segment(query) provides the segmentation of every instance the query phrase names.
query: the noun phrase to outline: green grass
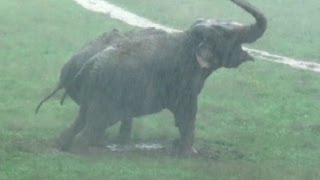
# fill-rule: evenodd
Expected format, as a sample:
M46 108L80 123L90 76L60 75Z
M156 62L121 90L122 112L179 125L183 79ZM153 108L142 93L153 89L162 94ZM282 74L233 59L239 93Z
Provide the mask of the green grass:
M133 28L103 15L86 11L72 1L62 0L33 0L23 3L17 0L5 0L0 2L0 171L0 179L159 179L320 179L320 111L320 76L316 73L292 69L290 67L259 60L254 63L248 63L235 70L219 69L208 80L200 97L196 131L196 146L204 155L187 158L179 158L156 152L148 153L135 152L125 153L104 152L94 155L77 155L59 152L52 147L55 137L72 122L78 107L69 100L63 107L58 105L58 96L43 106L38 116L34 115L34 109L37 104L56 84L62 66L72 54L86 42L100 34L113 28L124 30ZM253 46L257 48L305 59L319 59L319 26L315 23L320 14L318 0L292 2L288 0L268 2L259 0L255 2L268 14L270 27L266 36ZM240 21L247 15L225 1L215 1L215 6L211 5L212 1L192 1L188 0L172 1L134 1L120 0L116 2L132 11L161 23L185 29L198 17L204 16L235 19ZM162 113L137 119L134 123L134 140L139 142L161 141L169 144L178 134L174 126L172 115L166 111ZM117 126L107 131L106 137L112 139L117 135ZM228 12L222 11L223 7L228 7ZM243 19L247 22L251 19Z

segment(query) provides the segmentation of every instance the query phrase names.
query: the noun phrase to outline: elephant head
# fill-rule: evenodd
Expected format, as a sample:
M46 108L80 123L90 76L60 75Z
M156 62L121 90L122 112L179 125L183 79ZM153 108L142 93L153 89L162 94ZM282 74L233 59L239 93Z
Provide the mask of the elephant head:
M230 0L242 8L249 13L255 18L256 22L253 24L248 25L244 25L234 22L228 21L224 21L209 19L200 19L194 23L191 27L191 32L192 36L196 37L200 42L196 50L196 57L199 63L202 68L211 68L216 69L220 67L230 68L234 68L239 66L243 62L250 60L255 60L247 52L242 49L242 44L247 43L251 43L255 41L261 37L264 33L266 29L267 25L267 21L263 14L259 10L249 3L243 0Z

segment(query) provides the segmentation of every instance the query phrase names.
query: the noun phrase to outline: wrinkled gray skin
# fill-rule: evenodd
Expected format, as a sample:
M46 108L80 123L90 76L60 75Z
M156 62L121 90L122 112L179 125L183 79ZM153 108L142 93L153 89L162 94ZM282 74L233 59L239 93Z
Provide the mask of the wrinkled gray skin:
M63 150L73 149L86 151L92 145L103 135L106 128L121 120L125 121L137 117L158 112L166 108L173 113L176 127L179 129L180 137L176 142L177 151L183 154L193 152L193 145L195 122L197 110L197 98L203 87L206 78L215 70L222 67L229 68L235 68L244 62L253 59L240 47L244 43L252 43L262 36L266 29L267 21L263 14L250 4L242 0L230 0L254 16L256 23L249 25L241 25L230 22L224 22L208 19L201 19L194 23L189 30L179 33L170 34L165 32L151 34L145 33L145 36L135 36L130 39L126 39L111 48L107 48L99 52L89 60L77 75L76 80L80 84L79 91L79 101L80 107L78 115L73 125L66 130L61 136ZM131 129L132 124L128 123L127 130Z

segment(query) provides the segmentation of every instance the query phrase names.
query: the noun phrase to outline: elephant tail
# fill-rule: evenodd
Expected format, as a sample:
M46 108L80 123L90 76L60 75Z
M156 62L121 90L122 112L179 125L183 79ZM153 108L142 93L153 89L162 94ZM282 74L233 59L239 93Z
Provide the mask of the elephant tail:
M55 94L64 87L59 84L53 91L40 102L36 108L35 113L37 114L39 110L43 103L53 96Z

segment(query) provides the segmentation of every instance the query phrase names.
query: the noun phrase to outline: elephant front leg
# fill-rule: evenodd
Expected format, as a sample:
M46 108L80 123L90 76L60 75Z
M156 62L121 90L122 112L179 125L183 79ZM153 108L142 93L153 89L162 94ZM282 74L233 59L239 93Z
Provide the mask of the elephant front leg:
M189 101L182 103L177 109L173 111L175 119L175 123L177 127L179 130L180 135L180 139L176 142L178 152L182 154L189 154L196 153L196 151L193 147L195 124L197 109L197 103L196 98L194 99L189 99Z
M193 147L194 137L195 123L195 119L186 119L184 123L180 124L178 127L180 135L180 139L178 142L178 151L183 154L187 154L194 153L196 152L194 148Z

